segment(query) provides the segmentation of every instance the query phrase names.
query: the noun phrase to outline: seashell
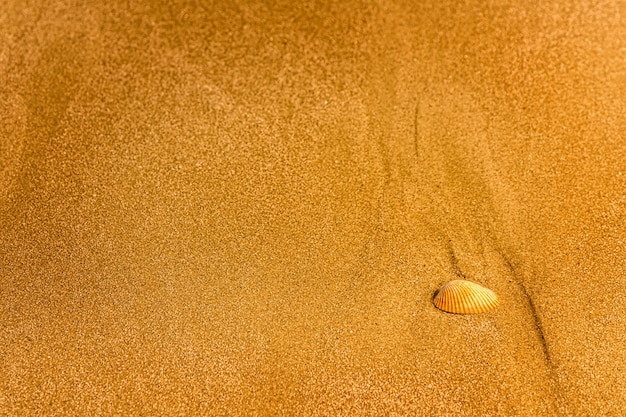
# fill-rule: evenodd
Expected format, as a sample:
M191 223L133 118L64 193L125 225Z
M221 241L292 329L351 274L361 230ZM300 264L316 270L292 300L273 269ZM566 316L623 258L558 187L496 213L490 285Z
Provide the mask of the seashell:
M453 280L443 285L435 294L433 301L434 305L441 310L451 313L466 314L477 314L486 312L492 310L500 304L497 295L491 290L473 282L465 280Z

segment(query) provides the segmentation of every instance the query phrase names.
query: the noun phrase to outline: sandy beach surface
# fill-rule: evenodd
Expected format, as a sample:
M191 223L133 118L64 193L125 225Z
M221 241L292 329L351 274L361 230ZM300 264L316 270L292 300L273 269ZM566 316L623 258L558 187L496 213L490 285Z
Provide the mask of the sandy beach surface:
M373 1L9 0L0 4L0 416L626 416L626 6L620 1ZM448 315L432 306L433 293L444 282L465 277L495 290L501 307L482 315Z

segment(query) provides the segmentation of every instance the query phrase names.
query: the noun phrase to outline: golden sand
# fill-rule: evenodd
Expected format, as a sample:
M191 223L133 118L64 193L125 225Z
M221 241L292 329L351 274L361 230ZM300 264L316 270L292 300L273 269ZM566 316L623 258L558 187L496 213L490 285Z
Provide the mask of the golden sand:
M626 8L618 1L369 2L145 1L12 0L0 6L0 416L197 416L201 415L292 416L626 416L626 42ZM432 305L433 292L444 282L465 277L495 290L502 305L490 313L472 316L444 314Z

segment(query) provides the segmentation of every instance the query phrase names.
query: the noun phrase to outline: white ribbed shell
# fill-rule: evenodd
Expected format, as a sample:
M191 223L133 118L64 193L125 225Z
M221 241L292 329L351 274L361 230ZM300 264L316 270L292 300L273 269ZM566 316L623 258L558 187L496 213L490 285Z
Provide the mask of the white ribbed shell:
M443 285L436 294L433 300L434 305L441 310L452 313L465 314L477 314L486 312L492 310L500 304L497 295L491 290L473 282L465 280L454 280Z

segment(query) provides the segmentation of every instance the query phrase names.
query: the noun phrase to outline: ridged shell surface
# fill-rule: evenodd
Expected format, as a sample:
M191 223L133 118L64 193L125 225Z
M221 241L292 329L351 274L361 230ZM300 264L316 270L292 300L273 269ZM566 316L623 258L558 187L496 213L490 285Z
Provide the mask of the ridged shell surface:
M473 282L465 280L454 280L443 285L436 294L433 300L434 305L441 310L451 313L464 314L477 314L486 312L492 310L500 304L497 295L491 290Z

